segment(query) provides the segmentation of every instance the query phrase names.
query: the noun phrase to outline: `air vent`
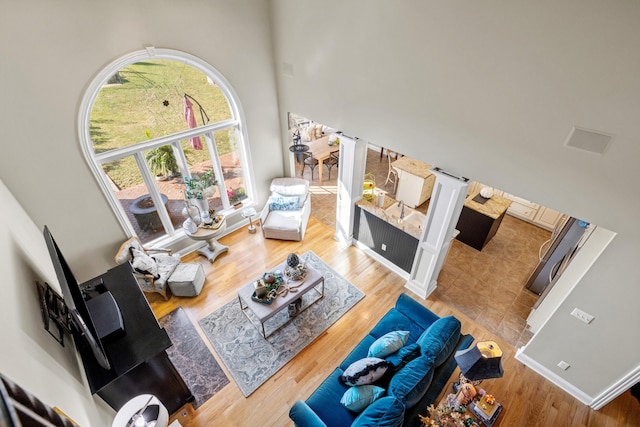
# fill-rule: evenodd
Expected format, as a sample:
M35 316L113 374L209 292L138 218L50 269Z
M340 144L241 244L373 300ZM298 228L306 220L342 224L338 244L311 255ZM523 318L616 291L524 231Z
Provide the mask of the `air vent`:
M570 147L597 154L604 154L608 148L613 138L613 135L597 131L589 130L574 126L571 131L564 145Z

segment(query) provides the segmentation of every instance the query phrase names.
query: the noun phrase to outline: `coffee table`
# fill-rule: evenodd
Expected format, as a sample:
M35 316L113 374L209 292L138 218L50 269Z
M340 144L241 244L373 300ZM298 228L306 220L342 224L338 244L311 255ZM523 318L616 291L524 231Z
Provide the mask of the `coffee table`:
M314 290L319 296L300 308L297 313L299 313L324 297L324 277L316 270L311 267L307 266L307 271L305 277L302 281L287 281L286 276L280 288L289 287L289 291L278 295L271 304L266 304L252 300L252 296L255 291L254 282L263 276L259 277L240 288L238 292L238 296L240 307L251 323L255 325L261 332L265 339L290 321L291 317L281 325L276 328L267 335L265 331L265 322L281 311L287 309L289 304L300 298L309 291ZM286 261L267 271L274 272L279 270L284 272L286 265ZM247 310L250 310L261 325L256 324ZM320 291L316 288L320 286Z

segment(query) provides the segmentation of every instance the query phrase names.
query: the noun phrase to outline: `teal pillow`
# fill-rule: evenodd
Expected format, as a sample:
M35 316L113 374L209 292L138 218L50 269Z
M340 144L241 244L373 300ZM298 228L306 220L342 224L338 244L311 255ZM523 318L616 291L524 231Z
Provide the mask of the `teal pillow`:
M422 355L428 355L434 358L434 364L436 367L445 362L450 355L455 349L460 337L461 324L459 320L453 316L447 316L437 320L426 329L421 335L416 342L420 345Z
M370 347L368 351L368 357L376 357L383 358L394 353L404 346L409 336L409 331L392 331L377 339Z
M392 396L385 396L378 399L368 406L354 421L350 427L398 427L403 425L404 420L405 406L396 398Z
M407 363L421 355L420 346L416 343L406 345L401 348L397 351L386 357L385 359L389 364L389 368L386 374L388 376L390 374L394 374L407 364Z
M429 356L422 356L411 361L392 377L387 393L396 397L408 408L410 408L420 401L430 386L433 377L434 371L433 359Z
M368 406L385 393L385 389L374 385L361 385L351 387L345 392L340 401L341 404L347 409L354 412L361 412Z
M295 196L271 196L268 201L270 211L271 210L297 210L300 208L299 201L299 197Z

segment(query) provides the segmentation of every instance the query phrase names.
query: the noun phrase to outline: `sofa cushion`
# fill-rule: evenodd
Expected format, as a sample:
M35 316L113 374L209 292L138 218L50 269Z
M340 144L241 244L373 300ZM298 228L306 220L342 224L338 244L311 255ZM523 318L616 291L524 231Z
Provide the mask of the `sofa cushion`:
M300 208L299 197L297 196L272 196L268 199L269 209L273 211L286 210L297 210Z
M384 359L372 357L368 357L359 360L350 365L339 378L341 384L353 386L358 385L372 384L373 383L382 377L388 368L388 363Z
M361 412L368 406L385 393L385 389L381 387L369 384L370 385L363 385L350 387L344 394L341 399L340 402L344 407L354 412Z
M431 356L434 360L434 364L436 367L442 364L449 356L456 346L460 337L461 322L453 316L446 316L436 321L424 331L424 333L418 338L417 342L420 346L422 354Z
M378 399L367 407L355 420L350 427L397 427L402 425L404 417L405 407L400 400L392 396L386 396Z
M420 346L416 343L415 343L404 346L397 351L390 355L384 359L389 363L389 367L386 375L393 375L405 366L409 362L421 355Z
M423 397L430 385L434 374L434 370L433 359L429 356L421 356L408 363L398 372L393 377L390 382L388 390L388 394L396 397L408 408L412 407Z
M409 335L409 331L392 331L377 339L370 347L368 353L367 357L375 357L384 358L394 353L404 346L407 341Z

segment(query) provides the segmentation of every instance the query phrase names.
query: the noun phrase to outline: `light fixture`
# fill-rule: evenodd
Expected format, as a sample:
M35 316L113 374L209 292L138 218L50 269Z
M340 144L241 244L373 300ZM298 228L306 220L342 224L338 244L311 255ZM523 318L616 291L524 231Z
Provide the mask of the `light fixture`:
M456 352L454 356L461 370L460 379L460 385L469 382L475 385L479 384L483 380L493 378L499 378L503 376L503 369L501 364L502 352L497 343L493 341L481 341L474 346L467 349Z

